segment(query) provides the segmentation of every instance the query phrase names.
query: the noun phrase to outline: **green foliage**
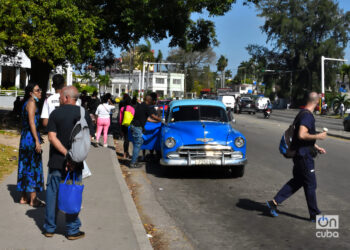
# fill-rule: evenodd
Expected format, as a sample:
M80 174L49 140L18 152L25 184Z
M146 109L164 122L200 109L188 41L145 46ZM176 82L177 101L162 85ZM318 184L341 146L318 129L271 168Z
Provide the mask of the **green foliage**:
M67 60L73 63L77 62L81 62L87 58L94 56L94 48L98 42L98 40L95 35L95 31L102 22L97 16L93 16L74 5L75 1L65 0L54 0L50 1L42 0L33 1L21 0L12 1L4 0L0 0L0 31L0 52L5 54L5 49L12 46L23 49L30 58L36 58L53 66L64 62Z
M343 103L346 111L350 106L350 100L347 96L346 94L341 94L341 93L334 97L334 98L332 102L332 106L335 113L338 113L340 106Z
M321 56L339 58L343 58L345 49L349 40L350 22L350 12L345 13L339 7L337 2L330 0L292 0L288 1L272 0L261 0L257 5L259 16L266 20L261 30L267 34L267 40L274 48L271 50L260 46L252 45L246 47L252 58L266 69L280 70L276 79L277 84L281 89L283 95L288 92L291 80L291 76L282 72L284 71L293 71L293 94L294 98L301 96L308 90L320 91L320 80ZM325 69L326 81L326 87L330 87L334 88L335 75L338 70L337 63L332 62L328 62ZM266 71L265 74L271 74Z
M73 87L74 85L78 90L80 93L85 90L87 93L91 95L94 91L97 91L97 88L94 86L88 86L90 85L82 86L81 84L77 83L73 83Z
M217 65L217 70L221 72L223 72L227 66L228 64L228 60L225 56L221 55L216 65Z

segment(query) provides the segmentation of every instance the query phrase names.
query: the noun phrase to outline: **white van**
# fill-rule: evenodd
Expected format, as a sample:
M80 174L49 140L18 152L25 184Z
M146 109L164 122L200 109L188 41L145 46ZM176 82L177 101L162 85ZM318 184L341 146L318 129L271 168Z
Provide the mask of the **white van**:
M226 107L226 109L232 109L233 111L235 104L235 100L234 96L218 96L218 100L222 102Z
M255 102L255 105L256 109L260 111L266 108L268 101L270 101L271 102L269 98L267 97L258 97Z

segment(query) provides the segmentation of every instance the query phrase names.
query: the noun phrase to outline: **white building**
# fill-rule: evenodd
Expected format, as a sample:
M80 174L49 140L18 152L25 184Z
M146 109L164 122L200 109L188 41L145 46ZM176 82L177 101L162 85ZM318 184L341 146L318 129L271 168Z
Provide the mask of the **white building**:
M233 87L233 91L236 92L240 93L241 94L249 94L253 93L256 87L254 85L250 84L242 84L238 85L234 85Z
M20 49L14 57L4 55L0 55L0 87L2 86L9 87L14 86L18 88L24 89L28 84L28 71L31 67L31 61L23 51Z
M175 97L184 98L184 74L180 73L157 72L153 72L145 73L144 81L142 81L142 72L139 70L135 70L132 74L126 73L111 73L111 87L105 90L113 95L120 96L124 93L131 93L137 90L140 93L149 91L157 93L159 97Z

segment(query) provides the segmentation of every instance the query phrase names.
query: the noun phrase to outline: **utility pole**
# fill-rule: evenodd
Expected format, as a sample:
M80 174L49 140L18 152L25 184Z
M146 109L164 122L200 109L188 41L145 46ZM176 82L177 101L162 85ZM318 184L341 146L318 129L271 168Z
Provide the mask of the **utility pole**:
M324 101L325 89L325 79L324 66L324 62L325 60L336 61L340 61L344 62L348 60L344 59L330 58L327 58L323 56L321 58L321 90L322 98L322 102Z

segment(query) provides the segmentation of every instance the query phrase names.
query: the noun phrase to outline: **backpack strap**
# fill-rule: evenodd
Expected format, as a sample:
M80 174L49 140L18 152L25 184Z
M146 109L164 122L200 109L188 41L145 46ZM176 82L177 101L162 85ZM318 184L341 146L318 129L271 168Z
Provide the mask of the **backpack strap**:
M85 112L84 108L80 106L80 121L81 123L84 118L85 120Z

